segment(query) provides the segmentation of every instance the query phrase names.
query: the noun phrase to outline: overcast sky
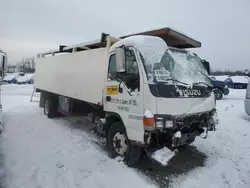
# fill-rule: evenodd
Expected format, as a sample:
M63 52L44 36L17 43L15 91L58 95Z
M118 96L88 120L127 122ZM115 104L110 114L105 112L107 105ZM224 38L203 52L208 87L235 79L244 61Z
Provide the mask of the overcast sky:
M213 69L241 69L250 68L250 0L143 0L127 0L123 1L113 0L0 0L0 48L6 51L9 55L9 62L13 63L27 56L33 55L39 52L58 48L58 44L72 44L100 38L101 33L104 32L117 36L123 35L135 31L144 31L144 30L168 26L176 29L202 42L202 48L195 50L201 57L207 59L211 64Z

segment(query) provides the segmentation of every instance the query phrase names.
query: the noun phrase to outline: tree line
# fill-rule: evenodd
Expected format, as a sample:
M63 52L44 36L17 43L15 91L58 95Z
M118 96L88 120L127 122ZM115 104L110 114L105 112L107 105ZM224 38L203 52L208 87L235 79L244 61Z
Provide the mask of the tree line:
M35 57L28 57L23 59L19 62L15 64L11 65L8 65L6 71L8 73L19 72L30 73L34 73L35 71L36 65L35 61ZM228 70L211 70L211 75L217 76L222 75L236 76L237 75L247 75L243 73L247 70L232 70L226 69ZM248 74L250 75L250 73L248 70Z
M230 70L212 70L211 73L211 75L218 76L222 75L235 76L241 76L246 75L245 71L248 71L246 70L234 70L236 71ZM248 75L249 73L247 72Z
M35 57L28 57L30 58L25 58L15 64L7 65L6 72L8 73L19 72L30 73L34 73L35 71Z

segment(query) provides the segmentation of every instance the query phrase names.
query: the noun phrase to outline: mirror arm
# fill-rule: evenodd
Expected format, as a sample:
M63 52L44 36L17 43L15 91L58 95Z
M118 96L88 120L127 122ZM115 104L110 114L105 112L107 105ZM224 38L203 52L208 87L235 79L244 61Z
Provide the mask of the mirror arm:
M121 88L121 85L124 79L124 77L125 73L120 73L122 74L121 77L118 88L118 92L121 93L123 93L123 88Z

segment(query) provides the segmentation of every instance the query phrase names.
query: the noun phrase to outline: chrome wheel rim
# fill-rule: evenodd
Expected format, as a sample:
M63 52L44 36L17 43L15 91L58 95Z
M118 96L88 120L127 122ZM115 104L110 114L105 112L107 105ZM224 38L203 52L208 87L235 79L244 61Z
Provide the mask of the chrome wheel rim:
M118 154L123 156L127 154L128 150L128 140L125 135L126 134L118 132L114 135L113 140L113 145L114 149Z
M216 99L220 99L221 97L221 93L217 91L215 91L214 94L216 98Z
M44 110L46 115L49 113L49 100L46 100L44 109L46 110Z

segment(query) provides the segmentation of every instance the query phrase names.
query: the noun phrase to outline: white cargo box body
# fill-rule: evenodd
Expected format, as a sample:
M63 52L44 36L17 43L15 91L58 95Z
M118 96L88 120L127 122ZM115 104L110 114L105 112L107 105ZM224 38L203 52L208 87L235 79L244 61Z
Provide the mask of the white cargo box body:
M102 101L102 91L104 84L105 71L106 63L107 52L106 48L99 48L95 49L53 56L46 57L42 57L37 59L37 64L35 76L35 87L39 89L43 90L57 94L89 102L96 104Z

